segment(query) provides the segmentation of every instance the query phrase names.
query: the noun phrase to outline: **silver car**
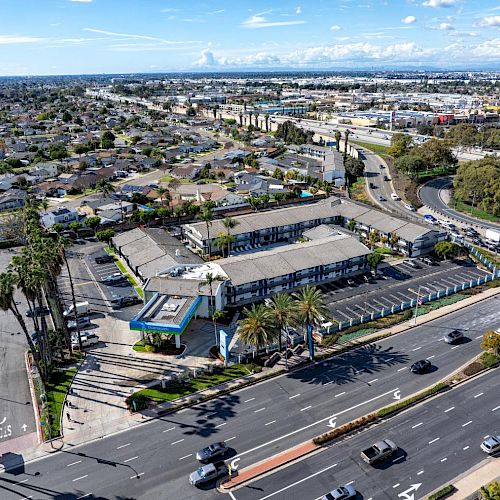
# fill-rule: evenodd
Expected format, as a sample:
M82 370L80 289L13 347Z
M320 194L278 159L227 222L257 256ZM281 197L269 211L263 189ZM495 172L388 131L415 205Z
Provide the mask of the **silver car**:
M223 442L216 442L204 448L197 452L196 457L197 460L203 463L205 463L217 458L219 458L226 454L228 450L227 445Z
M322 500L341 500L355 498L356 496L356 491L354 487L350 484L336 488L322 497Z
M452 331L446 334L443 338L444 342L450 344L451 344L459 340L464 338L464 334L462 331L458 330L452 330Z
M491 436L484 440L480 446L481 450L485 452L485 453L492 454L500 451L500 436Z

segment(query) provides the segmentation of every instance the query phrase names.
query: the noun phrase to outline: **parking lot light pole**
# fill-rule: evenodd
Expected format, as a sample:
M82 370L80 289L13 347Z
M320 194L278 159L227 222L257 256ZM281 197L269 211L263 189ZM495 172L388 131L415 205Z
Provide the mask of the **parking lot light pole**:
M422 285L421 284L418 288L417 295L417 300L415 306L415 310L414 317L410 322L411 325L415 325L417 324L418 312L418 305L422 305L422 301L423 295L422 297L419 290L424 289L430 292L429 288L426 287ZM414 293L415 293L413 289L408 289Z

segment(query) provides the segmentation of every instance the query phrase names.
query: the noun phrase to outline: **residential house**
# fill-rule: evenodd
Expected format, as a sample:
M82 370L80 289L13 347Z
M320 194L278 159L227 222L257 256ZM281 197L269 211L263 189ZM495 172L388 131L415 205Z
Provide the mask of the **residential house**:
M0 212L2 211L18 209L24 207L27 197L26 191L18 189L12 189L0 194Z
M52 211L49 211L42 215L42 222L45 227L49 228L57 223L67 227L70 223L81 220L81 217L75 209L73 208L61 206L56 209Z

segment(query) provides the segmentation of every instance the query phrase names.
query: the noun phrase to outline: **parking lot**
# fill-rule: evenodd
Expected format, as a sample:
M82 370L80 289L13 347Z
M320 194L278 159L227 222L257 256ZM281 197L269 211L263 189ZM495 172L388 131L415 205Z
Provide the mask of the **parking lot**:
M339 322L343 322L358 318L411 300L417 298L419 290L421 295L427 294L458 285L484 276L489 273L479 268L471 261L463 260L441 262L433 267L417 260L418 270L411 267L404 261L393 266L386 266L379 269L379 276L368 283L360 276L353 278L354 283L349 285L346 280L339 281L320 286L326 297L326 301L333 318Z

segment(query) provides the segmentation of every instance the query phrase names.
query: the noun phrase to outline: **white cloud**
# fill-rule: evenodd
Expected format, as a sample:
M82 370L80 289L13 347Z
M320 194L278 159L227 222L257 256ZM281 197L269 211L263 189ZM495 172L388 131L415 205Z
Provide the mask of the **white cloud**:
M249 18L241 23L241 26L245 28L252 29L264 28L295 25L305 24L305 21L298 20L294 21L270 21L260 13Z
M443 22L439 24L438 28L441 30L452 30L455 28L449 23Z
M407 24L411 24L416 22L416 17L411 15L409 15L405 17L401 20L402 23Z
M199 67L201 67L214 66L220 64L220 63L215 57L213 53L210 49L207 48L202 50L201 54L199 59L192 64Z
M472 49L472 54L477 57L481 58L490 59L496 59L496 60L500 59L500 37L495 39L489 40L483 42Z
M300 15L302 12L301 6L297 6L295 12L298 15Z
M330 30L335 32L341 30L341 27L338 25L332 25L330 29Z
M439 7L446 8L451 7L458 4L458 0L425 0L422 5L424 6L436 8L441 8Z
M478 26L485 27L500 27L500 15L496 15L492 16L487 16L481 19L477 24Z
M200 43L197 41L173 41L147 35L142 35L123 33L114 32L110 31L91 28L83 28L84 31L106 35L110 37L116 37L124 39L141 40L145 40L157 42L161 44L170 45L178 45L196 43Z
M91 3L94 1L92 0L69 0L70 2L79 3Z
M21 44L38 43L44 41L46 40L43 38L28 36L18 36L0 35L0 45Z

